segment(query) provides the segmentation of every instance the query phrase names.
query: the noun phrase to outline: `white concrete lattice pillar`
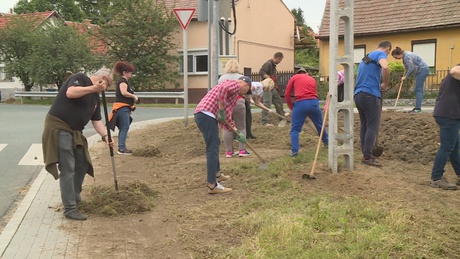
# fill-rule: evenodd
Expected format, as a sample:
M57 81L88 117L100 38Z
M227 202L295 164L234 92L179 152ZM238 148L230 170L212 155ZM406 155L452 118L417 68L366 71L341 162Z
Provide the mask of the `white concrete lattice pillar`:
M345 167L351 170L353 169L354 154L354 150L353 146L354 140L353 130L354 126L354 115L353 111L354 105L353 95L354 85L354 73L353 69L354 63L354 22L353 18L354 0L330 0L330 33L329 38L330 42L329 51L329 92L331 95L331 99L329 107L329 125L328 129L329 137L328 164L334 174L338 172L338 163L339 157L343 156ZM344 67L344 100L338 103L338 97L337 84L338 76L337 76L339 64ZM344 26L344 56L339 56L339 23L342 19ZM339 113L343 113L343 125L339 125L338 117ZM344 2L343 7L340 7L339 2ZM340 126L341 131L338 130Z

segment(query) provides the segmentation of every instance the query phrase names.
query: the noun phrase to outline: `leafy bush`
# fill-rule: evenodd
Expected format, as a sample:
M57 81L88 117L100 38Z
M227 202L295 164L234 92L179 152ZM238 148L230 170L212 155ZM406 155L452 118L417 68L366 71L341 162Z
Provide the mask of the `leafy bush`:
M389 86L385 95L384 98L396 98L398 94L401 77L404 75L404 65L400 62L389 62L390 74L390 81ZM404 97L407 98L413 98L414 95L411 90L415 80L414 77L409 77L411 78L406 78L406 79L403 84L403 87L401 91L400 98Z

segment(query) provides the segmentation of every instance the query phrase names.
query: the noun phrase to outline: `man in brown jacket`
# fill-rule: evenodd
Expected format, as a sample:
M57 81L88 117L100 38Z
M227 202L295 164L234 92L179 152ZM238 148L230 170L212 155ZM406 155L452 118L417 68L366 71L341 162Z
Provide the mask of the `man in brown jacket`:
M276 52L273 57L273 58L264 63L259 72L262 81L270 77L275 83L275 87L269 91L263 93L263 103L267 108L271 109L272 102L275 107L277 113L285 117L285 112L284 112L282 100L279 93L279 89L277 83L277 71L276 66L283 60L284 56L281 52ZM261 121L262 125L267 126L274 126L268 122L268 118L269 116L267 111L263 110L262 113L262 117Z

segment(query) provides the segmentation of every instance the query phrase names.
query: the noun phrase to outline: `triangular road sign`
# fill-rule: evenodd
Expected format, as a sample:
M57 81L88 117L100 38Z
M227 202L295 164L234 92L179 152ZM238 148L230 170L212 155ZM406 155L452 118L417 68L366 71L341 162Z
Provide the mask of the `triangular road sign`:
M194 13L195 13L196 9L197 8L174 8L173 10L182 27L184 30L187 29L188 25L189 25Z

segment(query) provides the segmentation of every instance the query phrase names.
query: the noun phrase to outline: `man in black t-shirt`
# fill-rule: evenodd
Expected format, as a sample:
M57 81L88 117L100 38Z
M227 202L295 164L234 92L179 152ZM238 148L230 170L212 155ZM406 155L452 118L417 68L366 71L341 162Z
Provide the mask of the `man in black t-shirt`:
M437 188L441 188L445 190L457 190L458 186L460 186L460 139L459 135L460 127L460 63L450 70L450 72L443 80L435 106L433 115L440 129L440 138L441 144L435 158L431 177L430 186ZM446 163L449 159L457 176L457 180L456 184L449 183L444 175Z
M112 71L106 68L102 68L93 75L89 77L81 73L74 74L69 77L60 89L56 98L45 119L45 125L42 137L43 151L45 166L46 170L52 174L54 178L60 180L61 197L64 208L64 217L75 220L86 220L87 216L79 212L76 205L82 200L80 195L84 178L87 172L92 176L94 172L89 154L87 141L82 132L86 124L91 120L93 127L109 145L107 138L107 131L101 119L99 93L106 90L109 85L113 83Z

